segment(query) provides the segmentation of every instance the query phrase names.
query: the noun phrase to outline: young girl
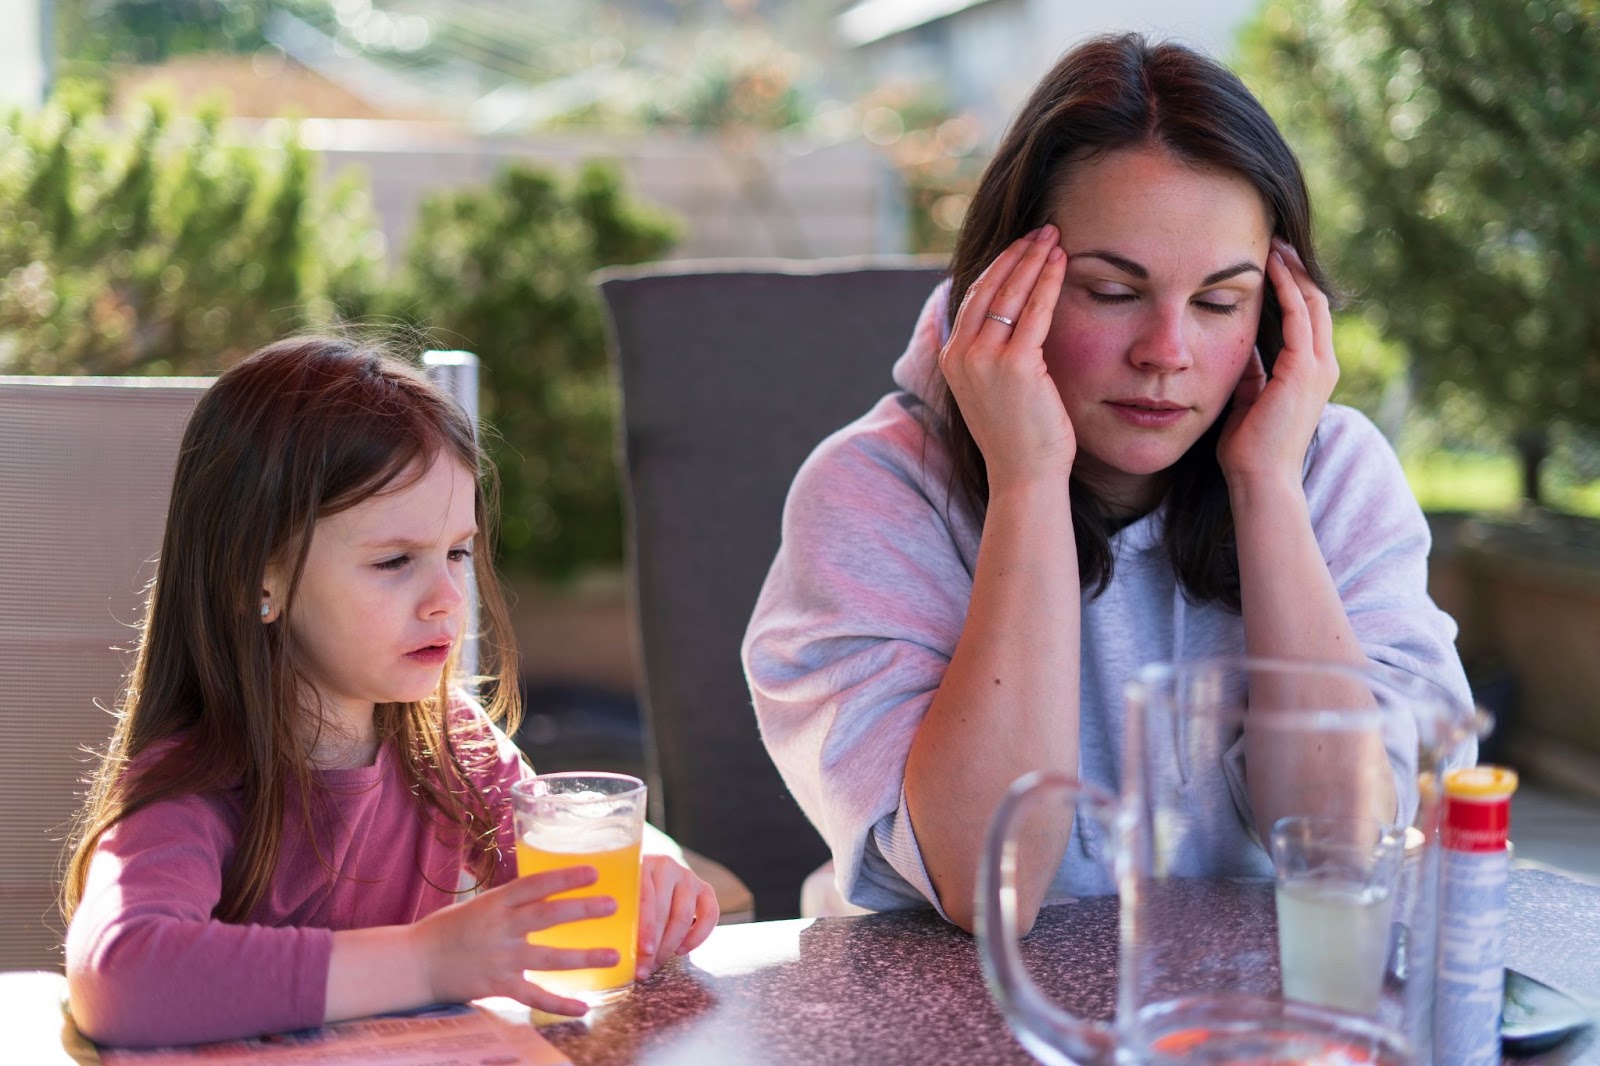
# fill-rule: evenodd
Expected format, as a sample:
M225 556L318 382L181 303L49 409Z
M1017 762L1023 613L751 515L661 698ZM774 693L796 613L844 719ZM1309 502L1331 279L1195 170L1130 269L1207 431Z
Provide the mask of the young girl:
M528 933L613 912L617 901L587 894L551 899L596 881L592 866L517 877L509 786L531 772L493 721L516 717L515 658L495 581L478 582L493 680L487 711L452 685L474 568L487 579L493 509L482 485L487 464L464 412L415 370L371 347L313 338L270 345L221 375L198 403L182 442L161 555L139 650L109 750L95 777L65 883L67 973L75 1022L94 1041L138 1046L230 1038L447 1001L502 994L551 1013L583 1014L584 1003L551 995L523 972L614 965L617 952L530 947ZM711 888L669 857L644 858L638 975L704 941L719 916Z
M1268 115L1233 73L1186 49L1127 36L1094 40L1066 54L1025 103L976 189L945 284L931 298L893 375L900 390L820 445L798 474L786 506L782 543L746 634L744 660L765 742L799 802L832 846L840 889L850 902L878 909L929 903L970 930L976 871L988 822L1007 786L1028 770L1061 770L1116 791L1123 684L1146 662L1221 654L1382 663L1424 676L1469 700L1450 621L1426 594L1427 527L1388 444L1359 412L1327 403L1338 374L1326 288L1312 245L1310 204L1297 162ZM1017 860L1024 915L1049 894L1111 892L1095 825L1085 817L1039 829ZM1237 810L1241 837L1287 810L1323 810L1333 798L1267 759L1249 767L1253 811ZM1396 811L1395 778L1377 761L1335 774L1379 818Z

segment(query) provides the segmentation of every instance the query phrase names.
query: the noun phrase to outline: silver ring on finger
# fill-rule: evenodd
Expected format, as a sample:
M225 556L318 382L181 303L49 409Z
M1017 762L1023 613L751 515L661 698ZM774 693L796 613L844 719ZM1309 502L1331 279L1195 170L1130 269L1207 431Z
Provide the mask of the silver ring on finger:
M996 321L1010 327L1014 327L1016 322L1012 319L994 312L989 312L984 316L988 319Z

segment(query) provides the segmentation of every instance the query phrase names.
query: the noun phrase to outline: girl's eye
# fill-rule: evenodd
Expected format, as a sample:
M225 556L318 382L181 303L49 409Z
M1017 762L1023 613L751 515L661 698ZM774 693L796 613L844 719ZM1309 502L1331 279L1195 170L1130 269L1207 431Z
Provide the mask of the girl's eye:
M452 562L469 562L472 556L472 551L468 548L455 548L450 550L449 557Z
M1221 315L1232 315L1239 311L1240 305L1236 303L1225 303L1200 300L1195 302L1198 307L1210 313Z
M1136 295L1132 293L1106 293L1088 289L1088 294L1093 301L1104 304L1121 304L1137 299Z
M381 571L395 571L404 566L409 559L409 555L400 555L374 564L375 568Z

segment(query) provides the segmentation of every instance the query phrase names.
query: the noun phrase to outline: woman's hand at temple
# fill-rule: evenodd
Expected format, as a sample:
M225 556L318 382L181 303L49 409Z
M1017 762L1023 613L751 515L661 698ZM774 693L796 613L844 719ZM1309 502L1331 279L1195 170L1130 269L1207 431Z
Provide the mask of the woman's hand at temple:
M1327 297L1315 284L1292 245L1275 236L1266 269L1282 310L1283 346L1275 363L1273 376L1268 380L1257 352L1247 364L1218 444L1218 459L1231 488L1243 482L1270 479L1299 486L1308 447L1340 373L1333 345L1331 316Z
M1077 450L1073 429L1045 363L1042 348L1064 280L1066 255L1059 245L1059 231L1051 224L1018 239L999 255L968 289L940 359L941 368L971 433L983 455L991 492L1043 478L1065 482Z

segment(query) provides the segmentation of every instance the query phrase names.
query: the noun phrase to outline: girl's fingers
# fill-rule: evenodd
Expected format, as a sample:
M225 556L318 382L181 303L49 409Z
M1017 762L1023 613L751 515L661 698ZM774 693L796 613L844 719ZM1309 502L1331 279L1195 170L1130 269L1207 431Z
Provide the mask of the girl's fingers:
M501 904L510 907L518 907L560 893L592 885L599 879L595 866L583 865L551 870L519 877L504 885L485 893L483 898L495 897Z
M660 947L672 909L674 880L669 878L666 884L657 883L654 888L652 914L653 935L647 940L641 938L636 976L642 980L654 970L657 959L663 955ZM665 870L665 862L652 867L657 871Z
M579 1000L559 996L526 979L512 992L512 997L526 1006L551 1014L576 1017L580 1017L588 1012L588 1005Z
M621 957L616 949L606 947L586 948L558 948L535 945L526 945L517 952L517 966L522 970L542 971L602 968L616 965Z
M696 948L705 941L717 924L720 912L714 889L708 883L702 883L696 895L693 925L677 949L677 953L681 956Z
M696 917L696 886L690 878L680 878L671 893L672 899L656 952L658 958L667 958L680 953L680 948Z
M652 865L647 858L641 871L638 931L636 954L641 958L653 952L659 928L655 913L656 886L651 872Z
M538 931L562 924L607 916L616 913L618 902L611 896L587 896L557 900L537 900L524 905L526 931Z

